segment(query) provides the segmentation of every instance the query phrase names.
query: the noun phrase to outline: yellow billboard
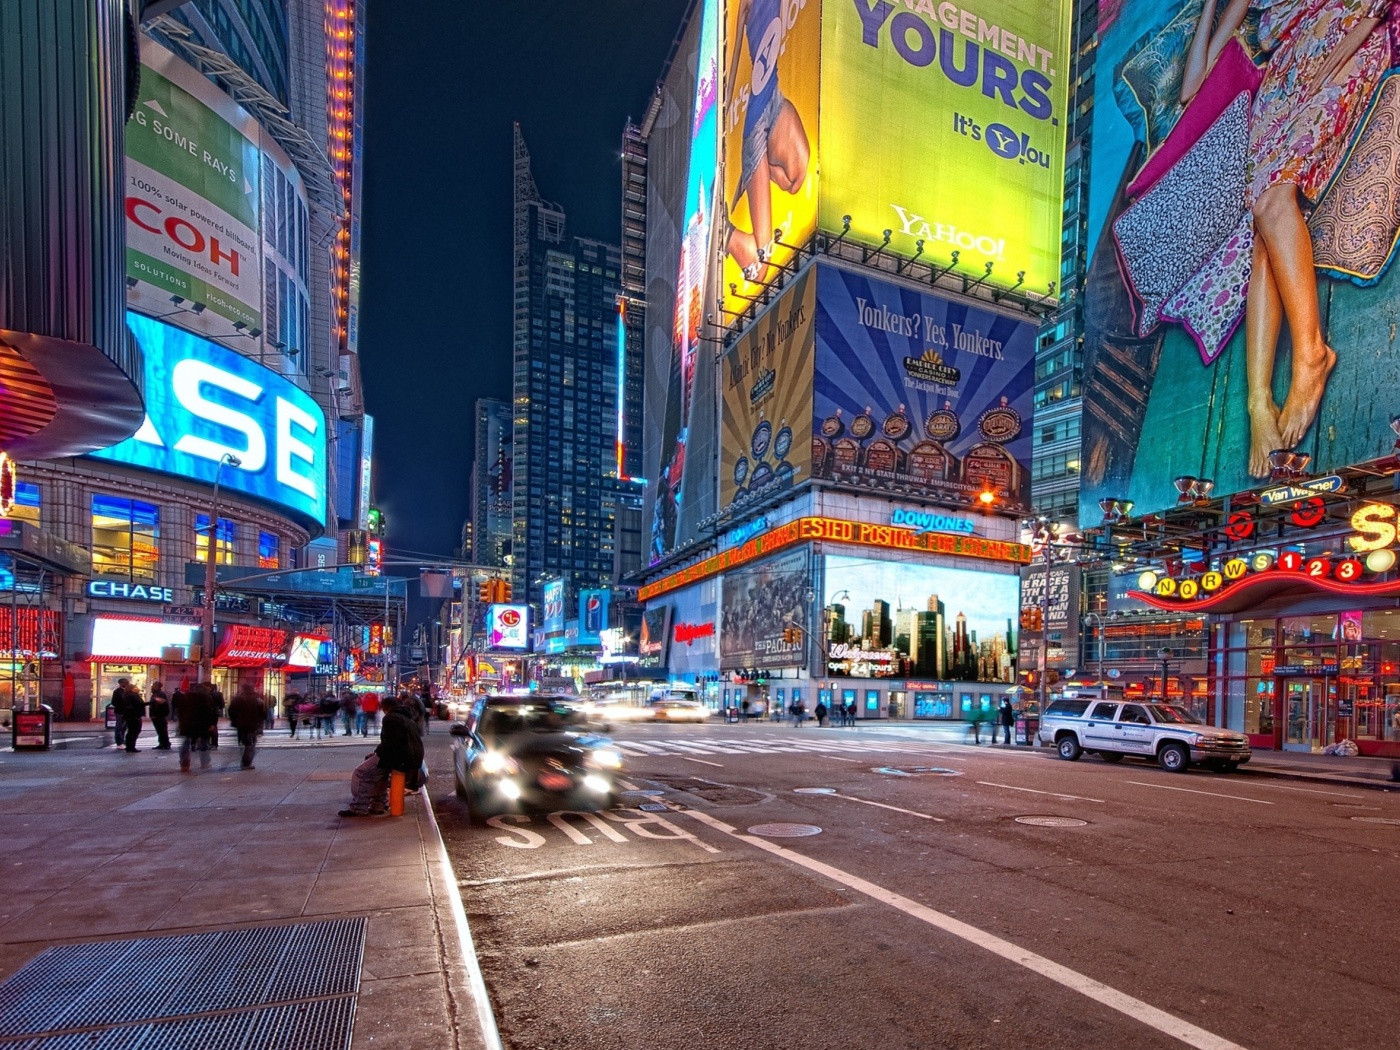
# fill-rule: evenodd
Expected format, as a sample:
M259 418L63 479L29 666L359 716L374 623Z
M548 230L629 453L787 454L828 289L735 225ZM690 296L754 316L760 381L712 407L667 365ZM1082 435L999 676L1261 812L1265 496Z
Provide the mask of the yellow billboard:
M811 478L817 268L809 268L725 355L721 373L722 405L720 509L744 509Z
M777 269L791 260L793 247L805 244L816 229L818 202L816 170L822 0L726 0L724 17L723 196L718 217L723 268L721 288L726 310L738 314L775 277Z
M1048 295L1059 274L1065 144L1070 72L1070 0L827 0L822 11L820 143L820 228L839 234L850 215L849 240L877 246L888 241L888 250L1006 288L1019 282L1029 294Z

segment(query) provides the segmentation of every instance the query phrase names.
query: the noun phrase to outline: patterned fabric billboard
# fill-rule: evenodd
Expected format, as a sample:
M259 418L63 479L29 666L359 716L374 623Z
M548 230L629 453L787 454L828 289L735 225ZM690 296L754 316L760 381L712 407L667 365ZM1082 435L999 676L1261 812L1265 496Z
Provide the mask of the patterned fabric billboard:
M1270 474L1271 451L1304 451L1320 471L1388 454L1400 365L1392 333L1398 282L1391 265L1400 231L1400 6L1385 0L1287 0L1204 4L1199 0L1117 0L1101 3L1088 206L1090 256L1085 295L1082 519L1097 521L1099 498L1133 499L1141 512L1175 504L1178 476L1209 477L1219 495L1253 486Z
M809 596L812 589L808 552L804 549L780 556L724 575L721 586L720 667L725 670L744 668L789 668L806 666ZM790 641L784 638L784 632L799 627L800 640Z

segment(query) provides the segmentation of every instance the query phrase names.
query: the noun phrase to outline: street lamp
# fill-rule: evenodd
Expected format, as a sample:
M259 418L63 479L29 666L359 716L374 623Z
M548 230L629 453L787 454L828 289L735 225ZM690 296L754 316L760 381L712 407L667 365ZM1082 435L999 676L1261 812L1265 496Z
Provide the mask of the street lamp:
M1105 684L1104 673L1105 643L1104 613L1093 611L1084 614L1084 620L1093 622L1097 629L1097 683L1101 686Z
M214 614L216 579L216 562L219 513L219 492L222 470L226 465L235 468L241 467L242 461L238 456L226 452L220 459L214 476L209 524L207 528L202 640L201 663L201 680L212 683L212 666L214 638Z
M1170 648L1166 647L1162 647L1157 654L1162 663L1162 702L1166 703L1169 701L1167 680L1169 667L1169 661L1174 654Z

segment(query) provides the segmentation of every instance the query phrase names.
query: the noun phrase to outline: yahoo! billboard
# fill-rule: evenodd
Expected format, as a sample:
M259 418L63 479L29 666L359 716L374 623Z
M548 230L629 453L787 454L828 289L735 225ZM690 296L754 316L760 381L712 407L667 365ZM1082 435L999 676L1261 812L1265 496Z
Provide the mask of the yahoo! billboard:
M324 414L316 402L296 385L254 361L214 343L139 314L127 312L127 325L144 353L147 418L135 435L118 444L91 454L95 458L211 484L217 477L222 488L278 506L317 528L324 524L326 508L327 451ZM237 458L239 465L219 467L226 454Z

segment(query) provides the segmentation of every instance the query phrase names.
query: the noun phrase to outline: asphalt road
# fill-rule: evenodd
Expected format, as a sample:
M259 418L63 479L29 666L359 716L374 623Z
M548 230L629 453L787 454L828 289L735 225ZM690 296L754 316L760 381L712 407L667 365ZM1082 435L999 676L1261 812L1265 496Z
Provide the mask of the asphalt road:
M1147 1048L1391 1048L1400 1043L1400 863L1400 799L1382 792L1197 771L1171 775L1143 762L1059 761L1047 751L964 745L917 730L764 726L628 727L613 734L627 754L625 808L599 816L504 816L476 829L452 796L447 751L433 747L435 798L504 1042L513 1050L695 1050L699 1048Z

